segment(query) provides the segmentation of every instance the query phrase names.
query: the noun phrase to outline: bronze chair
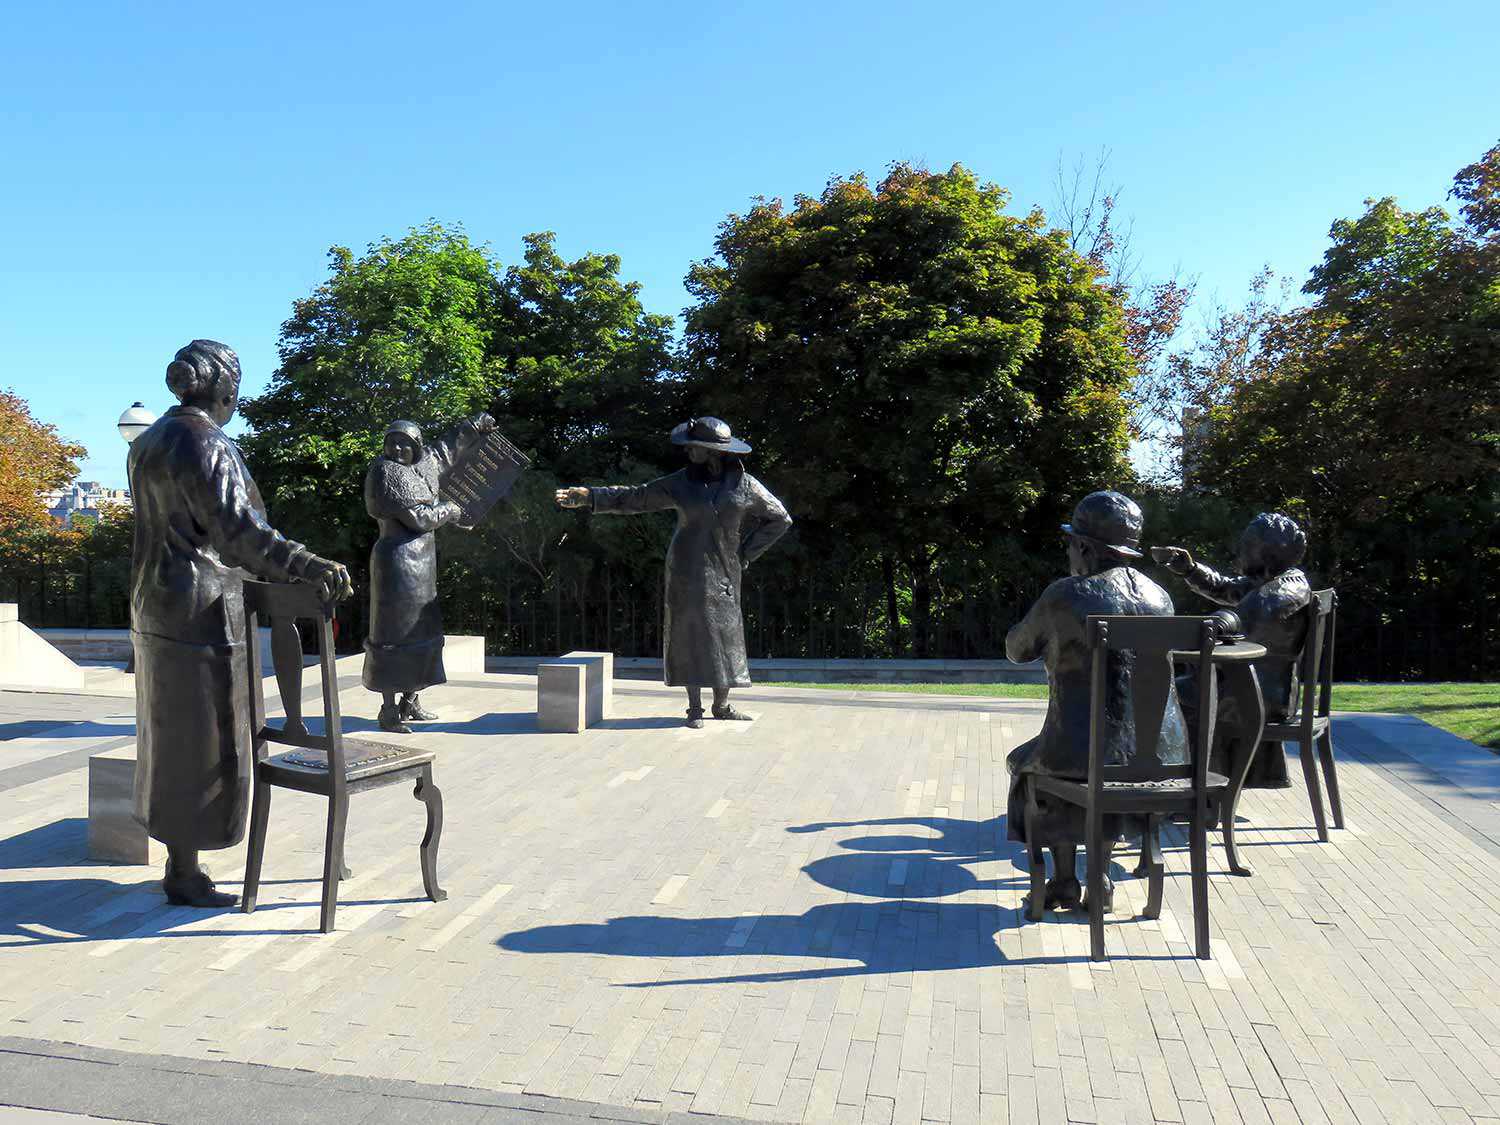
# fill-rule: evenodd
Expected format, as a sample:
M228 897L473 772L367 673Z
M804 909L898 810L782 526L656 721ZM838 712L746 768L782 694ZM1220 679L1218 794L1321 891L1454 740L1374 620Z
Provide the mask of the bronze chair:
M427 825L418 853L425 892L434 903L447 897L437 883L437 858L443 820L442 796L432 779L433 751L343 736L333 641L331 607L321 601L314 586L298 583L284 584L247 580L244 585L246 632L252 655L249 661L255 780L242 904L245 914L255 909L273 787L284 787L328 798L321 914L321 932L333 931L339 878L349 875L343 864L344 835L350 794L414 779L414 795L426 805ZM317 622L325 734L309 735L301 717L301 654L293 623L300 618ZM267 724L257 629L263 617L272 624L274 666L287 717L281 728ZM290 751L268 755L269 743L293 747Z
M1208 770L1217 694L1216 676L1199 676L1198 728L1189 732L1189 763L1165 766L1154 751L1169 705L1174 705L1172 652L1196 650L1200 666L1208 669L1217 634L1211 617L1114 615L1090 617L1086 626L1092 655L1088 779L1084 781L1035 774L1026 811L1031 877L1029 919L1040 921L1045 904L1045 864L1033 825L1037 811L1034 795L1042 793L1084 809L1091 960L1104 960L1104 817L1129 813L1143 818L1149 886L1145 918L1157 918L1160 913L1165 871L1158 837L1162 820L1177 813L1188 815L1196 957L1210 958L1207 880L1207 834L1211 805L1220 801L1229 779ZM1138 744L1130 762L1117 765L1105 761L1105 733L1109 659L1133 653L1130 705Z
M1265 723L1260 751L1282 753L1282 742L1297 742L1319 841L1329 841L1328 826L1320 789L1315 750L1327 785L1334 829L1343 829L1344 822L1331 735L1331 691L1334 651L1336 596L1334 589L1314 591L1304 612L1308 618L1306 638L1298 665L1301 697L1296 712L1281 723Z

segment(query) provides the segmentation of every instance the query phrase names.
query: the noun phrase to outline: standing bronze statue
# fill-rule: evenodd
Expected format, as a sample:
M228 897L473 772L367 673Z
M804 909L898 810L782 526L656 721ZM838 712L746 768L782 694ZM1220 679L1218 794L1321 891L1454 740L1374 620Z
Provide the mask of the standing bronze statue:
M1023 619L1006 635L1007 658L1018 663L1044 659L1049 686L1048 707L1041 732L1007 756L1011 780L1007 818L1009 839L1026 843L1025 812L1028 801L1035 801L1038 811L1033 827L1054 857L1054 877L1046 883L1046 907L1081 905L1081 887L1076 875L1076 851L1084 836L1084 811L1081 806L1049 801L1044 793L1033 794L1030 777L1037 774L1082 780L1088 779L1091 659L1086 626L1089 615L1173 615L1173 603L1167 591L1129 564L1140 557L1141 509L1118 491L1099 491L1082 498L1062 530L1067 534L1070 576L1050 583ZM1105 746L1110 764L1125 764L1137 749L1131 700L1133 667L1128 654L1113 654L1108 665ZM1161 763L1179 765L1188 762L1187 728L1174 689L1156 750ZM1136 829L1119 816L1105 820L1106 853L1126 832ZM1111 907L1113 885L1106 875L1106 911Z
M677 425L670 434L672 443L686 447L690 464L680 471L640 486L570 487L556 490L556 503L566 508L590 507L595 514L631 514L675 510L679 519L667 556L665 588L664 677L665 684L687 688L687 727L703 727L702 688L712 688L712 713L715 719L748 721L750 717L729 703L730 688L751 685L740 602L743 570L786 533L792 522L783 504L746 470L740 458L752 448L733 435L727 422L707 416Z
M465 452L496 427L493 418L483 412L463 422L449 440L424 445L421 429L410 421L395 421L386 430L382 455L371 463L364 482L367 513L379 523L380 535L370 554L370 622L362 674L363 686L384 696L377 721L382 731L411 733L407 722L432 720L438 716L420 706L419 691L446 682L443 660L443 625L437 586L436 529L457 520L463 513L459 504L438 497L444 479Z
M222 429L237 409L241 371L236 353L216 341L196 340L177 352L167 371L166 382L179 401L130 446L128 473L134 508L134 539L131 574L132 637L136 667L137 759L134 794L136 818L169 850L163 889L173 904L206 907L232 906L237 897L218 891L198 860L200 851L232 847L243 839L251 791L252 759L248 667L243 604L243 572L268 580L316 582L325 601L348 596L352 589L346 569L285 538L266 521L263 501L239 451Z
M1234 608L1248 640L1266 647L1268 655L1255 662L1268 723L1285 722L1296 705L1298 689L1298 664L1307 629L1304 611L1311 598L1311 585L1299 566L1306 551L1306 535L1294 520L1280 513L1260 513L1245 528L1238 543L1237 576L1225 575L1194 559L1189 550L1179 547L1153 547L1152 558L1183 578L1191 590L1217 604ZM1239 776L1232 766L1246 753L1254 753L1243 788L1283 788L1291 785L1284 754L1244 745L1246 738L1236 698L1223 692L1218 708L1214 754L1209 768L1231 777ZM1196 690L1188 691L1197 669L1186 672L1181 690L1184 699L1197 700Z

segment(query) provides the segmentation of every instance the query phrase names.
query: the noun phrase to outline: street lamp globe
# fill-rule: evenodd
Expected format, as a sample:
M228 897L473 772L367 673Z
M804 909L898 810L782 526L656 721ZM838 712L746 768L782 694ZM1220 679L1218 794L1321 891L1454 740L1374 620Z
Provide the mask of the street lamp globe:
M117 425L119 433L127 443L131 443L152 424L157 420L155 415L144 407L143 403L137 401L120 416Z

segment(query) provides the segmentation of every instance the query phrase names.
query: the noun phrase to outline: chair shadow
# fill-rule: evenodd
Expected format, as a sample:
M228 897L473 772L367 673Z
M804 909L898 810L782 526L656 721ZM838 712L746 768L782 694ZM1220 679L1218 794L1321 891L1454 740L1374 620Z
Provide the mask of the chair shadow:
M603 922L541 926L505 934L495 943L505 951L673 958L754 955L847 960L848 965L761 973L629 982L621 986L638 988L715 983L757 983L1020 965L1087 963L1087 954L1013 958L1002 954L996 936L1023 924L1023 910L984 903L939 901L967 891L1012 887L1030 880L1024 846L1006 839L1006 816L983 821L936 817L903 817L863 821L827 822L787 827L787 832L806 833L845 828L903 826L928 829L930 835L861 836L839 841L852 854L823 857L802 868L809 877L832 889L869 898L814 906L804 913L690 918L655 916L616 917ZM1021 875L981 881L966 864L1007 860ZM1048 923L1087 926L1086 914L1049 914ZM1120 955L1119 960L1178 960L1175 955ZM1124 876L1117 863L1111 872Z
M462 722L431 721L409 723L413 735L409 736L382 731L376 720L359 717L344 716L343 727L345 734L370 733L385 739L402 739L428 733L446 733L476 735L505 735L537 732L535 712L500 712L481 715ZM316 735L323 732L322 719L307 719L308 730Z
M161 890L161 868L153 866L120 865L121 881L87 875L0 882L0 937L21 938L0 945L73 943L127 938L241 936L249 934L293 934L317 932L316 920L309 927L244 929L196 928L180 932L178 927L238 911L238 906L213 911L169 906ZM0 870L97 867L101 864L87 855L87 819L70 816L0 840ZM298 908L316 911L320 904L320 878L264 880L261 886L300 885L297 901L261 902L256 913ZM384 899L368 898L340 900L340 907L408 904L428 901L422 896ZM238 892L240 880L219 879L219 888Z

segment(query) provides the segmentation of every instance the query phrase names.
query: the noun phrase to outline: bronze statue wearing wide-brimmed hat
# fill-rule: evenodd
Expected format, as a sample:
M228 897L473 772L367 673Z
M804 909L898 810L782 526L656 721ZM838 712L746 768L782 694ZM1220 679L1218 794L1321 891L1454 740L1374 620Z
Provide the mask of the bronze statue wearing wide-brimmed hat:
M747 721L750 717L729 704L730 688L750 685L741 606L741 583L744 569L787 531L792 521L782 503L744 469L740 456L752 450L722 419L700 416L674 427L670 441L686 448L690 464L678 472L639 486L571 487L557 490L556 503L567 508L588 507L597 514L634 514L675 509L679 519L667 556L665 600L664 683L687 688L688 697L687 726L697 728L703 726L702 688L712 688L715 719Z
M1082 809L1065 804L1049 808L1043 795L1031 796L1030 776L1039 774L1078 779L1088 777L1090 710L1090 660L1086 624L1089 615L1173 615L1174 609L1169 593L1129 563L1138 558L1143 518L1138 504L1116 491L1099 491L1082 498L1062 530L1067 534L1070 575L1050 584L1023 618L1006 636L1006 654L1014 662L1044 659L1049 685L1048 709L1040 734L1013 750L1008 758L1011 781L1008 815L1008 837L1025 842L1025 808L1029 799L1039 803L1034 828L1054 854L1055 878L1047 884L1047 906L1074 906L1080 902L1081 889L1075 873L1076 848L1083 837ZM1175 694L1170 698L1157 752L1163 765L1187 762L1187 730ZM1119 714L1106 714L1106 751L1112 761L1122 761L1134 748L1133 715L1128 707ZM1109 668L1109 699L1130 699L1132 667L1127 661L1112 659ZM1128 827L1118 819L1105 825L1107 838L1114 842Z

